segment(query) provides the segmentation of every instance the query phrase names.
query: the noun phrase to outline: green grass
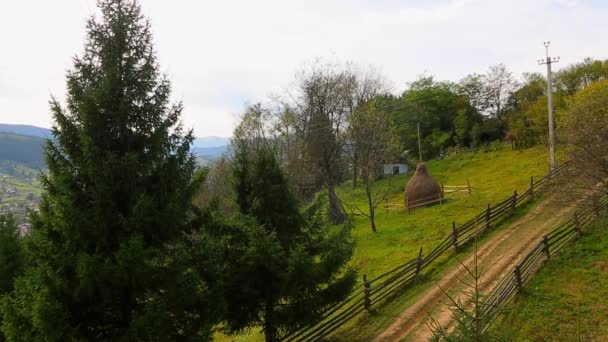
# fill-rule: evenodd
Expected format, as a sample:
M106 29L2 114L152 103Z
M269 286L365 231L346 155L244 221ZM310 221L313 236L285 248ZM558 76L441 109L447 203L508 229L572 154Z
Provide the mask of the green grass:
M548 172L548 157L545 147L537 147L513 152L508 145L502 145L496 150L485 152L468 152L449 157L440 161L431 161L426 163L430 173L436 180L449 185L465 185L468 177L473 189L472 195L462 194L448 195L444 204L416 210L409 213L405 210L394 210L387 213L383 207L378 208L376 222L378 233L372 233L367 217L359 216L354 218L353 234L357 243L356 251L351 264L356 267L361 275L366 274L370 279L415 257L422 246L424 252L429 252L451 232L453 220L458 224L464 223L484 210L488 203L494 204L513 194L514 189L521 193L529 187L530 177L540 178ZM342 341L368 340L385 327L418 295L433 285L433 281L442 270L457 262L446 254L437 260L435 265L425 272L425 280L409 289L373 314L367 315L346 325L342 331L330 339ZM412 173L383 179L374 184L379 188L389 188L391 194L390 203L404 203L403 190ZM338 194L348 207L356 206L363 210L367 210L364 189L360 186L354 189L348 182L338 188ZM249 333L231 337L226 337L220 334L216 335L217 341L260 341L264 338L256 330ZM534 204L530 204L518 212L518 216L522 214ZM509 220L500 226L505 226L513 220ZM491 233L484 238L490 238Z
M359 341L368 341L373 339L394 321L398 315L415 302L419 296L436 285L440 280L444 273L454 267L458 267L459 261L464 259L473 254L473 247L469 244L466 248L456 253L452 250L437 258L435 262L426 269L418 281L407 287L397 294L391 299L382 304L371 313L367 313L343 326L338 332L330 336L327 340L336 342ZM518 210L514 215L506 219L486 234L482 235L479 241L480 246L486 241L491 239L503 229L524 216L542 200L544 196L538 196L521 207Z
M529 187L530 177L538 178L547 174L547 152L541 147L518 151L513 151L504 144L498 151L460 154L441 161L431 161L427 163L430 174L438 181L450 185L465 185L468 177L473 189L472 196L463 193L447 195L447 203L426 208L417 209L408 214L407 210L393 210L387 213L383 207L379 208L376 219L377 233L372 233L367 217L358 216L354 219L355 227L353 233L357 242L357 246L353 264L361 274L366 274L370 279L415 257L422 246L424 252L429 252L451 232L453 220L457 225L464 223L484 210L488 203L494 204L513 194L514 189L521 193ZM380 180L376 185L380 187L390 187L392 192L390 203L404 203L403 190L412 173L406 175ZM356 206L366 211L365 199L363 188L352 189L349 185L345 185L338 190L341 197L349 206Z
M591 227L576 244L564 250L533 278L525 289L507 309L507 314L494 329L503 332L509 340L520 341L576 341L581 340L608 341L608 222L604 221Z

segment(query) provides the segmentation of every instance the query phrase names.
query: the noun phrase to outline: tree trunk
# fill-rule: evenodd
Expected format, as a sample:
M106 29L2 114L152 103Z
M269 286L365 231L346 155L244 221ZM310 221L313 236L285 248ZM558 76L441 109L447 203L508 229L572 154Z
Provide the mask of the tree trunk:
M375 214L373 210L370 213L369 219L370 219L371 228L373 233L376 233L377 231L375 224Z
M343 208L341 203L336 193L333 185L328 184L329 204L329 215L331 219L334 224L338 224L343 223L346 219L346 215Z
M353 157L353 166L352 185L353 189L356 188L357 184L358 171L358 155L355 153Z
M264 329L265 342L276 342L278 341L276 332L276 328L266 325Z
M369 218L372 231L374 234L377 230L376 231L375 220L375 209L374 204L372 200L371 185L369 180L368 179L366 183L365 181L366 194L368 202L369 210Z
M273 318L274 314L273 310L268 307L272 305L271 304L267 304L266 310L265 314L264 329L265 342L278 342L277 331L276 327L274 326L274 322L272 318Z

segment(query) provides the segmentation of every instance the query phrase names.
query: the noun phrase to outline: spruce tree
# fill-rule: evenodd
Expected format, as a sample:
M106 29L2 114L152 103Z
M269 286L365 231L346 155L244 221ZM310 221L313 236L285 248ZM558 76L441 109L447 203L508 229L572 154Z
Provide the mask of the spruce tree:
M4 296L12 292L14 279L22 273L24 265L24 258L23 254L22 241L18 233L18 227L12 215L0 215L0 304ZM0 342L5 340L2 333L0 331ZM2 324L2 314L0 311L0 327Z
M16 277L21 274L24 266L24 258L21 238L19 237L17 225L13 216L11 215L0 215L0 298L4 295L11 292L13 287L13 282Z
M137 0L99 0L101 17L88 20L84 54L74 58L74 66L67 74L67 97L65 107L53 98L50 104L55 123L53 130L54 139L46 144L47 173L42 177L44 192L39 215L33 216L32 235L26 246L30 263L25 275L17 280L14 293L3 302L4 319L3 330L9 340L71 341L76 340L208 340L213 306L207 295L208 284L184 262L184 246L188 246L188 234L192 233L192 197L198 184L194 176L196 165L190 150L193 135L183 130L179 121L183 105L170 103L170 81L159 73L149 22L142 16Z
M348 226L338 227L332 231L323 222L321 211L323 203L318 201L303 210L290 189L288 181L271 150L263 145L254 149L241 141L238 146L234 163L234 180L238 205L245 224L226 235L230 246L226 254L226 274L224 278L227 328L234 333L260 325L263 329L266 341L276 341L286 332L315 321L323 308L344 298L351 292L355 279L355 273L347 264L353 254L353 243Z

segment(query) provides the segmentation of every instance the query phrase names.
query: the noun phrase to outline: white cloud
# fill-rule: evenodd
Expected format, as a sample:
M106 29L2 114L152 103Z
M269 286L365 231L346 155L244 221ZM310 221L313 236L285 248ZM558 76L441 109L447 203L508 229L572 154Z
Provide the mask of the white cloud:
M544 54L542 41L553 40L552 54L561 56L561 65L579 61L586 56L605 58L606 36L602 29L608 10L599 2L576 0L451 0L434 1L412 0L335 0L200 1L190 0L147 0L143 2L144 13L151 19L161 66L173 81L175 97L184 101L184 124L194 128L197 135L229 135L244 104L264 100L269 93L278 92L292 81L296 70L317 56L335 56L339 59L380 66L399 91L409 81L425 71L441 79L457 80L468 73L484 71L489 65L502 62L515 72L544 70L535 64ZM64 75L71 62L71 57L82 49L85 21L95 8L93 0L4 1L0 6L0 41L0 122L17 122L49 126L51 121L47 103L50 93L62 98L64 93Z

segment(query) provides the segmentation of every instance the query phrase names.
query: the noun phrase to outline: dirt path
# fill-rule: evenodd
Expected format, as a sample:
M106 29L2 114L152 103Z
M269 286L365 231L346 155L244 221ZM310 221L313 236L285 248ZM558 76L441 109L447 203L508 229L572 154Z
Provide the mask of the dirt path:
M545 233L561 222L566 215L571 212L572 208L558 209L551 199L546 199L523 217L488 240L478 246L478 262L485 272L481 280L483 293L490 293L498 284L502 277L513 268L518 261L540 240ZM374 341L378 342L391 341L426 341L433 335L428 326L429 314L443 326L449 325L451 318L451 313L446 304L448 299L441 289L445 290L454 298L464 299L464 287L459 279L463 272L461 265L456 265L442 274L440 280L413 303L384 331ZM470 268L473 264L473 256L471 252L462 262Z

